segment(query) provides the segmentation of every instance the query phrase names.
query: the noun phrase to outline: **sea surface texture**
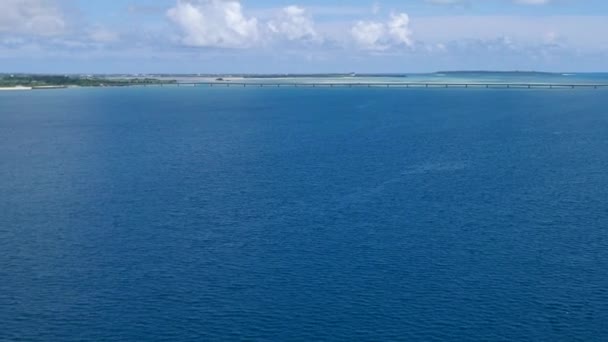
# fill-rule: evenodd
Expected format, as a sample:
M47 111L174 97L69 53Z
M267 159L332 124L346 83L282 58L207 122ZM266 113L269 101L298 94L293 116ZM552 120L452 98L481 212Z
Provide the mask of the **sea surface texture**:
M391 341L608 341L608 90L585 90L269 88L166 88L74 89L0 93L0 341Z

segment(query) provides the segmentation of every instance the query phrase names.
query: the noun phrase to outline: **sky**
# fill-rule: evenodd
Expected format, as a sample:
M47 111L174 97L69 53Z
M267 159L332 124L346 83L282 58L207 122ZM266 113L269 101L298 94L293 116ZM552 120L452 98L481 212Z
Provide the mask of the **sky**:
M0 0L0 72L67 73L320 73L343 72L374 73L426 72L445 70L524 70L574 72L608 71L608 0L288 0Z

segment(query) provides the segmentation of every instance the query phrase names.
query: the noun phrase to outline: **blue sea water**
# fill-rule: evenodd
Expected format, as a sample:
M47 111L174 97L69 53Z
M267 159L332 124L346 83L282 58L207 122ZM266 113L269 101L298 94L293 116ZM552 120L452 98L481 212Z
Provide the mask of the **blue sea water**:
M602 90L396 89L116 88L0 93L0 340L5 341L176 341L263 340L272 341L415 341L607 341L608 333L608 91Z

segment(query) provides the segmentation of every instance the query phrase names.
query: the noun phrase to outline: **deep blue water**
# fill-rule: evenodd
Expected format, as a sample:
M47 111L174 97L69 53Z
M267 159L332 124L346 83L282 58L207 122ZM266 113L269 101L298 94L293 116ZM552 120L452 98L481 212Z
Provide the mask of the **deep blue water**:
M608 335L608 91L598 90L372 89L134 88L126 89L81 89L0 94L0 340L46 341L173 340L377 341L402 340L607 341Z

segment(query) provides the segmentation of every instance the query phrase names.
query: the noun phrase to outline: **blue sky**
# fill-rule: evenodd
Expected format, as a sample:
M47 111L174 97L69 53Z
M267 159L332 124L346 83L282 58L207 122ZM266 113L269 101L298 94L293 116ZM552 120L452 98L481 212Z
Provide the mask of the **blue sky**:
M66 0L0 0L0 72L114 73L135 72L217 73L236 72L256 73L364 72L417 72L472 69L566 71L608 71L608 0L353 0L349 1L313 0Z

